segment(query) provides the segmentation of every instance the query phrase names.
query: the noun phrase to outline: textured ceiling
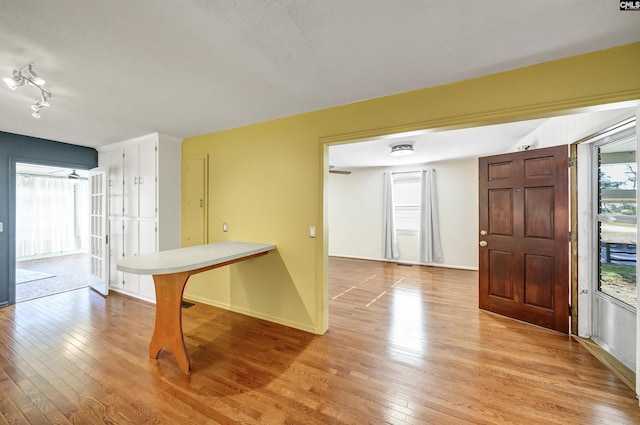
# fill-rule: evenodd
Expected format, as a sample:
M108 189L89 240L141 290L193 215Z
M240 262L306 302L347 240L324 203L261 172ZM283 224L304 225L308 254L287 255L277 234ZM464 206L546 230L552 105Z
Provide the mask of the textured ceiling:
M87 146L97 146L157 131L181 138L497 72L640 40L640 12L621 12L614 0L538 0L529 2L508 0L461 1L435 0L321 0L137 0L2 0L0 10L0 76L10 76L13 68L33 62L53 96L41 119L32 119L30 105L38 98L34 87L22 87L15 91L0 86L0 130Z

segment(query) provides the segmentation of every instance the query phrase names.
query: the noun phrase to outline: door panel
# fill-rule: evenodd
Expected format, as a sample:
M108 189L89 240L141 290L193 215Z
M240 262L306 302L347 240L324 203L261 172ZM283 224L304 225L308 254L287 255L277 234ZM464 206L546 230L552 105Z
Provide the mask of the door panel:
M553 239L554 235L553 222L554 200L554 192L553 187L539 187L535 188L525 188L525 211L524 215L525 225L525 237L538 238Z
M146 142L138 145L138 166L139 216L153 218L157 217L157 197L156 166L157 162L156 143Z
M116 269L116 263L124 257L124 245L123 222L123 218L113 218L109 220L109 226L110 242L109 247L110 255L110 259L109 263L110 267L109 278L111 288L122 289L123 287L123 272Z
M156 222L151 220L139 220L139 254L147 254L157 252L157 235ZM139 275L139 294L143 297L150 300L155 301L155 289L152 275Z
M109 175L109 216L119 216L123 215L123 205L122 201L123 191L123 150L116 150L111 152L105 153Z
M109 208L108 203L109 196L108 191L108 183L109 179L108 168L104 167L90 170L89 175L90 201L90 287L104 295L108 295L109 277L109 269L108 212Z
M501 297L505 299L512 300L514 299L514 290L513 281L511 273L512 269L512 253L495 250L491 250L489 253L490 262L489 269L493 271L492 278L489 283L489 294L492 296Z
M187 246L199 245L207 243L207 219L206 215L207 199L207 174L208 164L206 156L199 156L188 159L187 163L185 191L185 195L187 208L181 212L184 218L183 223L185 223L182 245Z
M537 255L525 255L525 298L524 302L528 305L550 309L553 309L553 279L554 261L553 257Z
M488 227L491 234L509 236L513 235L513 197L512 190L498 190L489 191L489 223Z
M569 283L568 278L568 151L566 146L556 147L481 158L479 162L480 206L479 219L481 232L479 253L480 267L479 282L480 308L521 320L567 333L569 325L568 308Z
M136 256L140 254L139 249L138 237L139 233L139 221L135 220L129 220L125 219L123 222L123 233L124 249L122 257L123 258L130 256ZM123 290L136 294L139 293L139 275L125 272L123 275Z
M138 205L138 149L137 144L133 146L128 146L124 149L123 170L123 214L128 217L138 217L139 212Z

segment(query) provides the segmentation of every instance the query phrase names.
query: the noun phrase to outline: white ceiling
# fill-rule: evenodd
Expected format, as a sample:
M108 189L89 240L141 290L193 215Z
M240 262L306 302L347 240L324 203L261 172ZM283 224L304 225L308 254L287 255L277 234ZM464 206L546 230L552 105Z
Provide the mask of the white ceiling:
M549 119L539 119L526 121L438 132L429 131L400 134L352 143L331 146L329 150L329 162L337 170L345 170L364 167L400 166L412 164L430 163L447 160L471 158L505 152L520 140L531 133ZM415 152L409 156L390 156L391 147L398 144L411 144Z
M634 115L639 101L596 106L585 112L540 119L449 130L428 130L387 136L330 146L329 151L329 163L334 170L343 171L366 167L393 167L474 158L519 150L525 148L536 148L568 143L590 135L596 131L617 123ZM391 148L399 144L411 144L415 150L413 154L399 157L390 155ZM554 128L556 133L565 135L560 138L550 136L549 128Z
M0 77L10 76L13 69L34 62L34 68L47 82L45 87L54 95L39 120L31 117L30 105L39 98L34 87L21 87L12 92L3 83L0 89L0 130L93 147L157 131L180 138L203 134L256 122L465 79L615 46L640 40L640 13L620 11L617 0L454 1L446 0L270 0L107 0L3 0L0 10ZM445 152L449 142L442 140L435 150ZM520 133L527 128L513 127L506 131Z

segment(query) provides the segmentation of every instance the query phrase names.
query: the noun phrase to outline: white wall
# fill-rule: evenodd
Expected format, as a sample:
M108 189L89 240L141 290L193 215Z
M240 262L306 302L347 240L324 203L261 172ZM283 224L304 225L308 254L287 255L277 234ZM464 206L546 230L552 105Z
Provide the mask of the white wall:
M386 171L402 171L434 168L436 172L441 238L445 262L433 265L470 269L477 269L478 265L478 173L477 159L472 159L420 165L400 168L375 168L353 169L351 175L329 174L328 197L329 248L329 255L378 260L384 260L382 254L382 173ZM398 236L401 256L397 261L411 263L418 262L418 253L410 236Z
M350 175L330 174L327 194L328 202L329 255L374 259L382 259L382 185L383 181L382 174L385 169L377 168L367 168L363 169L354 169Z
M516 151L520 145L532 145L536 148L540 148L556 146L563 144L569 145L584 138L592 135L596 132L618 123L629 117L633 116L635 112L635 108L625 108L621 109L611 109L594 112L555 117L548 120L522 139L513 145L510 151Z

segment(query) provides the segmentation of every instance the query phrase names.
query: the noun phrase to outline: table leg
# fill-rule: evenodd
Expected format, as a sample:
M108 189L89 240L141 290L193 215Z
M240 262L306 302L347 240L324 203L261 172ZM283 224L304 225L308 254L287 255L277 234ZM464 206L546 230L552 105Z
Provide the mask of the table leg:
M189 276L188 272L175 273L153 276L156 295L156 315L154 331L149 347L149 353L150 357L157 359L161 350L166 349L172 352L177 361L180 370L186 374L190 374L190 363L184 340L182 329L182 295Z

